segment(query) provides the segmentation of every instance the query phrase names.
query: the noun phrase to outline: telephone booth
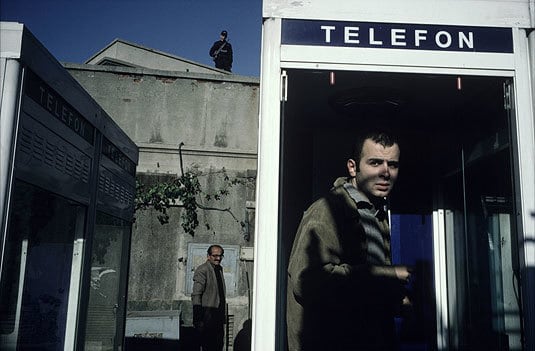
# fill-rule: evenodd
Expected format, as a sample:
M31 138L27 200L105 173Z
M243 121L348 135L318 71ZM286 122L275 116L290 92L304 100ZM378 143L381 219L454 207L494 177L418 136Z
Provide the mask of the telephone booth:
M390 219L393 262L414 267L410 290L418 306L412 321L395 320L402 350L533 350L535 346L535 161L533 94L535 43L533 1L340 1L336 2L264 0L261 78L261 99L255 252L255 287L253 321L253 350L286 350L286 271L295 233L304 210L315 200L328 191L336 177L347 175L345 167L357 130L373 123L387 126L399 136L401 150L400 175L390 198Z
M114 350L121 349L123 340L129 251L138 149L126 135L21 23L0 22L0 88L1 94L0 147L0 213L2 217L0 237L0 349L5 350Z

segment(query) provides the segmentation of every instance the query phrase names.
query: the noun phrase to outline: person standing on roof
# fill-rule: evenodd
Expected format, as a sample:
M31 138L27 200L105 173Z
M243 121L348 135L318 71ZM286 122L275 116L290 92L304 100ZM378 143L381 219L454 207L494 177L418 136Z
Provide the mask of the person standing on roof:
M209 54L213 59L215 63L215 67L221 69L231 72L232 65L233 59L233 53L231 44L227 40L228 34L226 30L223 30L220 34L220 39L213 44L209 52Z

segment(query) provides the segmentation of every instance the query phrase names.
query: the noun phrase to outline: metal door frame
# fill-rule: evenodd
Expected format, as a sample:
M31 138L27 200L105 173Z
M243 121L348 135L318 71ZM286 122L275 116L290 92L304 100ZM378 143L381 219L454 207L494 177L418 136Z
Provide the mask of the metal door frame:
M261 74L261 90L258 174L255 252L255 290L254 294L252 344L253 349L276 350L279 343L275 339L282 336L277 330L284 327L277 318L277 307L280 287L277 283L277 275L286 268L281 266L280 259L273 263L273 252L279 252L278 235L278 199L280 180L280 162L282 81L281 74L284 69L302 69L336 71L356 71L425 74L445 74L467 76L492 76L510 78L514 82L516 108L512 128L515 177L519 185L514 194L519 202L517 219L520 235L527 243L526 233L535 233L535 223L529 210L535 208L535 172L531 166L535 163L533 151L535 147L533 135L534 127L527 42L525 30L512 27L514 52L508 56L472 53L468 65L448 54L444 60L451 57L451 62L437 62L437 53L418 52L418 57L409 51L400 52L398 62L379 65L366 63L377 57L377 51L361 49L362 54L351 63L334 63L328 59L340 48L327 48L300 50L296 47L281 45L281 18L268 18L264 20ZM448 327L447 304L448 288L446 276L446 253L444 209L437 209L433 215L433 228L435 264L436 279L437 313L437 342L440 350L447 349L447 333ZM529 256L533 248L520 242L520 267L535 267L535 257ZM535 303L535 296L524 294L524 306ZM323 61L321 51L332 51ZM492 61L491 56L496 58L495 66ZM525 164L530 166L524 168L518 167ZM523 139L523 144L515 142Z

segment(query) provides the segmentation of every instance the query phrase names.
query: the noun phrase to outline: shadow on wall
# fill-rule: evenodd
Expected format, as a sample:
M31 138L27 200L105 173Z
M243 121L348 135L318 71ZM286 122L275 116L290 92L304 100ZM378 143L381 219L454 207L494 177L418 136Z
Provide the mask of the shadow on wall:
M180 346L179 340L175 340L158 338L152 338L130 337L125 337L125 351L145 351L150 350L167 351L171 351L183 350Z
M187 351L198 351L200 348L200 344L197 337L197 332L194 327L190 326L188 327L181 325L180 328L180 338L179 343L180 347L174 350Z
M252 319L247 319L243 324L243 328L238 332L234 341L234 351L251 351L251 343L252 323Z
M198 351L200 348L196 330L192 327L180 326L180 340L173 340L157 338L141 338L127 337L125 340L125 351L145 351L149 350L168 351ZM252 322L250 318L244 322L242 329L239 331L234 340L234 351L251 351L251 340Z

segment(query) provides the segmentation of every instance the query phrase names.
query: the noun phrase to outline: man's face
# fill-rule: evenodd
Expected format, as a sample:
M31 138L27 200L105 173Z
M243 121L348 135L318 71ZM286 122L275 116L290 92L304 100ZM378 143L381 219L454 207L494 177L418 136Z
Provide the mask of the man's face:
M210 254L207 257L210 262L215 265L220 265L221 261L223 257L223 254L221 249L217 247L213 247Z
M370 139L366 139L363 145L360 162L358 168L355 160L350 159L347 163L349 173L353 178L353 184L372 201L376 199L386 197L392 189L398 175L400 150L397 144L387 147L382 146L381 144L377 143Z

